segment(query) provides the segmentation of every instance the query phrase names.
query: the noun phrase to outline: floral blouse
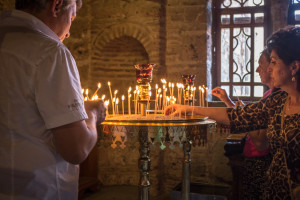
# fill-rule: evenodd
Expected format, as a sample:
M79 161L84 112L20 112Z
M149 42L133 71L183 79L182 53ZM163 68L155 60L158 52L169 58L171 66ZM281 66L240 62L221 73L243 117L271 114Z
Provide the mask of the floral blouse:
M232 108L227 109L228 115L230 121L232 133L238 133L261 129L267 129L267 135L270 147L270 152L273 157L271 164L266 174L266 182L264 194L264 199L280 200L287 199L292 199L292 193L298 190L298 186L300 185L300 145L297 143L300 143L300 113L282 116L283 111L282 111L288 98L288 94L283 91L279 91L260 101L252 104L249 104L243 108L231 109ZM281 131L281 120L283 120L283 128Z

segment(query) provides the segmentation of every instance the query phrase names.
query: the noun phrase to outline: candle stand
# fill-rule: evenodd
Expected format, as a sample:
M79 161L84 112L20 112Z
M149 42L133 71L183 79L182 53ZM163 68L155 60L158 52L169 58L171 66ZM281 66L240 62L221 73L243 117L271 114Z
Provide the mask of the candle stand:
M139 148L140 156L138 161L138 165L140 173L139 190L139 200L150 200L150 195L149 191L150 183L149 177L150 165L151 160L149 154L151 145L158 142L161 144L160 148L165 149L164 143L170 143L169 147L173 148L177 145L183 148L184 155L183 159L182 178L182 193L181 200L189 200L190 184L190 169L191 159L190 154L193 141L204 145L207 141L207 135L212 133L215 129L215 121L202 116L191 116L188 118L180 118L170 117L170 119L159 119L163 116L153 114L153 116L149 115L144 119L139 115L134 119L124 117L107 119L102 124L99 133L99 140L103 140L110 141L111 147L116 148L116 142L121 143L120 147L123 148L132 145L137 141L139 142Z

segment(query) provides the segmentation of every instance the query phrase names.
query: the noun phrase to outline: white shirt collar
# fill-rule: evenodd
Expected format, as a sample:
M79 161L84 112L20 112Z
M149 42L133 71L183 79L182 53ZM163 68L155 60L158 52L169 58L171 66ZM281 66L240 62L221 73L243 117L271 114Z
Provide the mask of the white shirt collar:
M18 10L7 11L11 14L8 14L10 17L15 18L21 18L22 20L22 26L30 27L35 30L42 33L42 34L46 35L55 40L60 42L60 39L46 24L36 17L26 12L25 12ZM3 15L8 15L7 14L8 13L3 13Z

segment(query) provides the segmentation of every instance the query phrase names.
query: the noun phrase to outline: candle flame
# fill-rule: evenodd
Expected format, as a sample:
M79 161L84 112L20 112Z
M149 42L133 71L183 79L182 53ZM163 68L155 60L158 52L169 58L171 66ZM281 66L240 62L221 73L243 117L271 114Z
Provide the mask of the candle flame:
M126 96L122 95L122 101L124 101L125 97Z
M101 83L99 81L98 85L98 89L102 88L101 87Z
M86 89L85 94L88 95L89 91L90 90Z
M129 86L128 93L130 93L132 89L131 86L130 88Z
M157 83L155 87L157 91L158 88L158 84Z
M112 83L108 82L108 86L112 85L110 84Z
M115 96L118 92L118 90L115 90L114 92Z
M107 107L109 104L109 100L108 100L104 102Z
M116 103L118 106L119 100L119 98L116 99Z
M102 95L101 99L104 100L105 99L105 95Z

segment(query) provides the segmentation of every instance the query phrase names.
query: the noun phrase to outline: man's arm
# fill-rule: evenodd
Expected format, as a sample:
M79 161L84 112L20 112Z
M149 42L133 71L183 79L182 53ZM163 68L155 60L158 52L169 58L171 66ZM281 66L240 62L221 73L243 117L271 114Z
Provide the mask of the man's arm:
M92 149L95 145L97 140L97 125L104 121L106 114L106 109L103 101L85 102L85 108L89 118L87 120L83 120L72 123L65 125L52 129L54 136L54 142L57 149L61 156L67 161L73 164L79 164L85 160Z

